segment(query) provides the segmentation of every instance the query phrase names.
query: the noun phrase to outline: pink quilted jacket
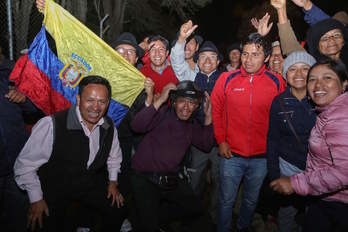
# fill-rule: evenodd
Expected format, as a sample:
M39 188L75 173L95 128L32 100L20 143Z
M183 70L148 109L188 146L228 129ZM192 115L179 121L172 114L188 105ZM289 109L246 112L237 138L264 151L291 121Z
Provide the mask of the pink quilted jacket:
M312 129L309 141L309 151L307 159L306 168L304 172L291 177L291 183L296 193L300 195L317 195L328 194L323 196L323 200L332 201L338 201L348 203L348 93L344 93L336 98L331 104L323 108L318 108L320 113L318 117L314 128Z

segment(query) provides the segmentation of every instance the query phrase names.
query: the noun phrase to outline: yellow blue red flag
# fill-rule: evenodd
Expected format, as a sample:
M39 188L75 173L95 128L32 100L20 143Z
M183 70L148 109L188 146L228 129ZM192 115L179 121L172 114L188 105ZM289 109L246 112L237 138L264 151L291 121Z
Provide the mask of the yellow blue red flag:
M144 87L144 76L133 66L124 59L113 49L64 9L51 0L45 0L45 14L43 26L31 45L27 55L23 56L18 60L12 73L10 79L15 80L19 90L27 95L35 105L41 109L47 114L51 114L69 107L76 102L76 95L78 92L78 84L82 78L88 75L98 75L107 79L110 83L112 87L112 99L109 107L108 114L114 121L117 126L136 98ZM52 51L49 45L46 32L54 39L56 49L56 53Z

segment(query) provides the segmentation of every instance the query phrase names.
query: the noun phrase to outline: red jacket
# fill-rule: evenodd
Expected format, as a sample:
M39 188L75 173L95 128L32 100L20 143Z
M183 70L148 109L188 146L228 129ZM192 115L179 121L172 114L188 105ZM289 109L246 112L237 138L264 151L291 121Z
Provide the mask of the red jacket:
M151 68L151 64L149 63L141 68L140 71L147 77L151 78L154 82L155 83L154 90L154 94L159 93L161 93L164 86L165 86L169 83L174 83L175 85L178 84L178 80L171 66L169 65L163 70L162 74L160 74L155 71Z
M284 91L285 87L285 83L281 76L269 72L264 65L256 74L248 74L242 67L238 70L223 73L216 83L211 96L212 106L212 116L215 136L218 143L219 144L225 141L229 144L231 151L245 157L265 154L266 150L266 140L268 128L270 107L274 97Z

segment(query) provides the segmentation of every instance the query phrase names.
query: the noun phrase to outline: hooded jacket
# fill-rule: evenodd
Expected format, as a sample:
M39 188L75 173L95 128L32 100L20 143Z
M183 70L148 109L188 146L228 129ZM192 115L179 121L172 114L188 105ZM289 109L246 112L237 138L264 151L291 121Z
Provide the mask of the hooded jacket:
M323 57L324 55L320 53L319 48L319 42L322 36L326 33L331 30L338 29L340 29L344 39L345 43L341 50L340 54L340 58L343 63L347 66L348 66L348 29L345 28L343 24L338 21L334 19L328 18L330 19L325 19L315 24L308 30L307 35L308 50L310 54L316 58L317 60Z
M215 136L218 144L224 142L228 143L232 152L244 157L251 157L259 155L264 155L266 151L266 141L269 119L269 112L273 98L285 90L285 83L281 76L269 72L264 65L256 74L248 74L242 66L240 70L222 73L216 83L211 96L212 106L212 116Z
M348 93L344 93L336 98L334 101L327 106L322 108L318 108L319 114L314 128L312 129L309 141L309 152L307 156L306 170L302 173L295 175L291 177L291 184L295 192L300 195L322 195L323 200L332 201L339 201L348 204L348 117Z

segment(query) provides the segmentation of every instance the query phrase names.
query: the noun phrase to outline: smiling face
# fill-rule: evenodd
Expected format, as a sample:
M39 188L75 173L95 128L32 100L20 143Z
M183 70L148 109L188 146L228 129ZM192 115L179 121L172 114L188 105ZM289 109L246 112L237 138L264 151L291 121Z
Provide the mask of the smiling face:
M342 33L339 29L334 29L329 31L322 36L319 41L319 52L334 59L337 59L344 44L344 39Z
M347 85L347 80L342 83L340 79L334 71L330 69L327 65L323 64L324 65L319 65L313 68L309 74L308 79L307 89L310 96L316 105L321 107L329 105L333 101L340 95L343 93Z
M246 72L250 74L252 74L256 73L261 69L264 64L265 60L265 54L263 49L262 46L257 45L254 43L250 44L247 44L243 46L243 50L241 55L241 59L242 65Z
M186 43L185 48L185 57L186 61L188 59L193 59L193 57L195 53L198 49L199 48L198 44L194 38L193 38L188 42Z
M165 46L163 42L159 40L158 40L150 43L149 46L150 50L149 51L149 56L151 63L151 65L155 67L155 68L159 68L163 66L164 66L166 59L168 55L169 51L167 51Z
M108 92L107 88L103 85L99 84L89 84L85 86L81 94L81 96L76 94L77 105L80 111L82 119L89 129L92 130L93 126L97 124L98 122L105 114L109 104Z
M204 51L206 52L201 52L199 55L197 63L201 72L207 75L211 73L217 69L219 62L218 56L215 52L209 51Z
M269 67L271 71L276 73L281 74L282 72L283 61L283 57L282 55L280 46L276 46L272 48L272 53L269 60Z
M189 119L194 111L195 111L199 104L197 99L193 99L185 97L179 97L175 100L174 105L174 107L177 117L181 120L185 121Z
M231 63L239 63L240 61L241 54L239 50L238 49L234 49L230 51L229 54L229 59Z
M137 61L136 48L133 47L133 46L126 44L119 44L115 49L118 53L132 65L134 66L135 65Z
M307 77L308 72L310 68L311 67L307 64L303 63L297 63L295 64L294 64L288 68L286 76L287 84L291 87L299 90L302 89L306 89Z

